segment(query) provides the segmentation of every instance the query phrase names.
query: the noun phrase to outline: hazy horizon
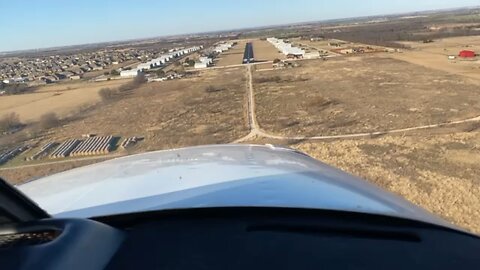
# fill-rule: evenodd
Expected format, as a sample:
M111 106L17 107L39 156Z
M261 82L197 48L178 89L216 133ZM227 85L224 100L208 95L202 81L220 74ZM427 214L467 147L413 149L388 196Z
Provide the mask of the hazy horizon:
M177 7L171 3L166 3L162 5L146 0L133 3L118 1L107 1L100 4L92 3L92 0L88 0L78 4L74 4L51 1L55 4L53 8L45 3L38 8L25 10L22 1L5 4L4 13L0 20L0 25L8 25L8 22L17 21L14 25L2 31L3 35L12 38L0 44L0 53L28 50L38 50L51 48L101 43L165 37L172 36L235 30L242 29L338 19L406 13L457 8L479 7L478 1L459 1L452 3L445 1L423 1L419 3L412 1L401 1L397 0L386 3L375 0L366 1L357 9L353 11L342 9L347 5L356 3L352 0L340 0L333 3L328 3L306 0L294 2L298 6L308 6L308 9L300 10L291 7L291 1L264 1L257 5L250 0L243 3L220 3L216 0L199 2L191 1L184 1L185 6ZM245 22L243 16L237 17L246 11L257 15ZM169 21L175 21L175 27L160 27ZM137 8L150 7L139 14ZM90 5L95 7L95 14L91 14ZM20 9L23 13L18 18L14 18ZM175 8L181 9L183 13L177 14ZM35 2L29 5L33 6L40 4ZM255 5L255 10L251 9L251 5ZM222 26L218 26L217 22L222 22ZM113 32L111 28L121 30ZM71 10L78 11L71 15Z

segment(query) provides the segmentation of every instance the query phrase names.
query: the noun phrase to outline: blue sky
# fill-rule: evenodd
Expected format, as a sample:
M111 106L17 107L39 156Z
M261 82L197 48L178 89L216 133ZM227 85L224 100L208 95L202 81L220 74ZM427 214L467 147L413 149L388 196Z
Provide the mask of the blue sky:
M6 51L79 44L178 34L191 33L298 22L323 20L339 18L373 15L480 5L480 0L332 0L186 0L182 1L150 0L82 0L78 1L62 0L0 0L0 51Z

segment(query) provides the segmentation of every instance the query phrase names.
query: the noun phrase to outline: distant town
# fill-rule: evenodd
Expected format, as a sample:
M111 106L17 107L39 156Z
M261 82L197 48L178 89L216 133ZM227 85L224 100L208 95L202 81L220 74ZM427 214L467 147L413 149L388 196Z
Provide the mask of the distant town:
M56 55L25 59L5 59L0 62L0 78L3 83L24 83L30 86L35 86L52 83L64 80L79 80L88 72L105 70L109 68L119 66L115 71L111 71L112 75L119 75L128 76L146 68L151 64L147 63L139 64L138 66L132 65L134 67L121 65L125 63L138 63L146 62L153 59L155 66L165 64L171 59L202 48L201 46L186 48L177 48L168 50L160 49L146 49L101 50L94 52L87 52L69 55Z

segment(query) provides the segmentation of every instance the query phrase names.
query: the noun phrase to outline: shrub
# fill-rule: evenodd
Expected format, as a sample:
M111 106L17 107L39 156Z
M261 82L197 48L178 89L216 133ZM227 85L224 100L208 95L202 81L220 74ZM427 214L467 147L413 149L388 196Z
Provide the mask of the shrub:
M219 92L223 90L224 89L220 87L216 87L214 86L210 85L206 87L205 90L208 93Z
M7 114L0 118L0 131L5 132L7 132L12 129L22 126L22 124L20 121L19 116L17 113L13 112L8 114Z
M279 76L272 76L270 77L263 77L257 78L255 79L255 83L260 83L275 82L277 83L282 81L282 78Z

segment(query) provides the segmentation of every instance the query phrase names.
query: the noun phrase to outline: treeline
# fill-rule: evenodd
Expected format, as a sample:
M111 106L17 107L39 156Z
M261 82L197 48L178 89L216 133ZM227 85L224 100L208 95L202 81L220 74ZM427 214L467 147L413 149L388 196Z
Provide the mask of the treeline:
M21 122L18 114L14 112L5 115L0 118L0 132L5 133L9 132L16 129L20 128L24 125Z
M421 20L413 21L407 21L383 23L344 28L340 32L336 31L328 33L321 33L328 38L339 39L359 43L398 48L405 48L404 45L397 43L397 41L419 41L432 40L450 37L478 35L478 31L475 30L475 27L470 26L441 29L435 31L429 30L428 23Z
M61 121L54 112L46 113L40 116L38 122L30 123L28 125L22 122L18 114L13 112L3 115L0 119L0 132L4 134L8 133L12 133L19 130L29 126L37 131L53 128L60 125Z
M5 94L10 95L20 94L33 91L37 88L33 87L30 87L27 85L23 83L11 83L5 84L7 83L0 82L0 91L5 91Z
M102 88L99 92L100 98L101 96L102 101L106 102L114 100L122 96L122 94L135 89L139 87L143 84L146 83L147 79L143 73L141 73L137 76L130 82L122 85L117 88Z

